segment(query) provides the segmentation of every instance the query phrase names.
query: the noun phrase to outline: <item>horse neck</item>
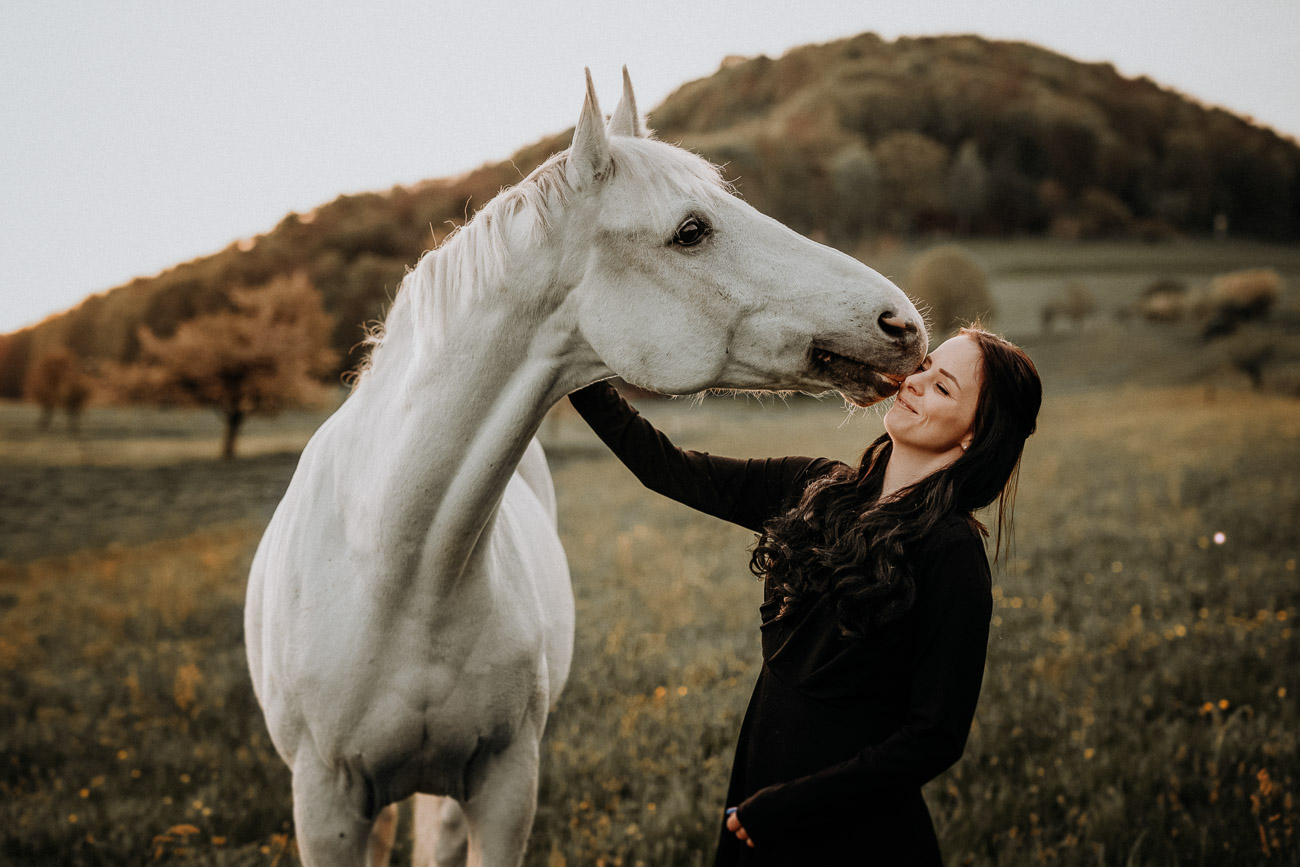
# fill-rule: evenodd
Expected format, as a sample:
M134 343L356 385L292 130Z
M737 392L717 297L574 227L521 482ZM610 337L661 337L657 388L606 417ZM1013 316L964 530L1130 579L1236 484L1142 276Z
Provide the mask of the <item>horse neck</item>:
M571 390L607 374L578 337L575 319L563 303L549 307L539 298L548 282L506 270L505 289L479 294L474 304L447 319L442 335L431 346L417 347L420 337L410 320L393 322L374 366L353 397L361 399L354 416L367 431L369 459L356 479L376 523L370 530L381 540L384 555L398 558L396 574L436 574L454 582L460 579L473 556L518 462L550 406Z

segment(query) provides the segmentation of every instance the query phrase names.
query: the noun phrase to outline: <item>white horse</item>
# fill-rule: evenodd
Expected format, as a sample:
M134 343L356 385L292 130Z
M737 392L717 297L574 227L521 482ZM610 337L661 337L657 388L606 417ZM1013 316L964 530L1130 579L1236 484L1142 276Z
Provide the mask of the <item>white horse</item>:
M416 793L416 863L516 865L521 861L534 816L542 729L570 669L574 611L566 561L557 535L553 489L541 448L533 438L548 408L572 390L613 375L657 392L685 394L713 387L841 392L859 404L879 400L919 365L928 342L920 316L898 287L851 258L800 236L733 197L706 160L646 135L624 70L623 98L606 128L588 72L586 97L570 148L497 197L405 278L359 386L311 440L256 553L248 589L245 627L250 672L275 746L292 771L296 835L306 865L386 863L395 827L395 803Z

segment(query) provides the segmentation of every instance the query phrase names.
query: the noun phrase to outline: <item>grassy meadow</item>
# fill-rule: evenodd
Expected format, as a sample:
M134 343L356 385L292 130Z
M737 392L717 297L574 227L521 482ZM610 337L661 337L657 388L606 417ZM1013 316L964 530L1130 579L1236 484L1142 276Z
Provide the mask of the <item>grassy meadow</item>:
M1048 391L1038 431L1027 447L1017 503L1014 551L995 567L995 608L983 694L966 755L926 789L948 864L1213 865L1300 864L1300 636L1300 402L1287 386L1253 391L1217 348L1199 343L1191 327L1117 323L1109 313L1134 299L1148 280L1179 267L1190 281L1258 255L1255 247L1185 248L1182 260L1163 247L986 246L1005 329L1036 357ZM233 465L216 461L220 424L204 413L106 409L89 410L81 434L35 435L36 409L3 404L0 420L0 864L294 864L289 776L270 744L247 678L242 645L242 593L252 551L320 412L252 422ZM709 864L736 733L758 667L757 586L745 567L751 534L648 494L563 406L544 425L579 612L573 674L549 723L529 866ZM881 428L877 411L848 414L838 400L710 397L702 401L642 401L643 412L682 445L735 455L802 453L852 459ZM1082 328L1037 334L1037 309L1068 279L1091 280L1102 313ZM1300 253L1270 247L1293 290L1300 284ZM1295 358L1281 354L1267 381L1285 384ZM410 844L403 834L394 861L409 864Z

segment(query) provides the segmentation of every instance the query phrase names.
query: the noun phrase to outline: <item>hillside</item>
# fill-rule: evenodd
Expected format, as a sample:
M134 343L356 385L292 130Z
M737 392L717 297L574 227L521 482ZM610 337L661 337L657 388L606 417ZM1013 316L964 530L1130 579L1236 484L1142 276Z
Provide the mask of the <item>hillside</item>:
M874 237L931 235L986 236L1049 235L1059 238L1138 237L1154 240L1218 233L1284 242L1300 238L1300 146L1223 110L1206 107L1149 80L1123 78L1109 64L1084 64L1035 46L964 36L885 40L865 33L847 40L795 49L780 58L729 59L713 76L685 84L649 114L662 139L680 142L719 163L747 201L800 231L852 252ZM141 324L162 335L193 315L225 306L230 287L263 283L278 274L305 268L337 321L332 343L352 365L362 322L379 317L408 266L477 208L569 142L566 131L526 147L505 162L487 165L465 175L382 192L341 197L306 214L290 214L268 233L96 296L34 327L0 338L0 397L20 397L27 365L49 347L63 344L85 359L132 359Z

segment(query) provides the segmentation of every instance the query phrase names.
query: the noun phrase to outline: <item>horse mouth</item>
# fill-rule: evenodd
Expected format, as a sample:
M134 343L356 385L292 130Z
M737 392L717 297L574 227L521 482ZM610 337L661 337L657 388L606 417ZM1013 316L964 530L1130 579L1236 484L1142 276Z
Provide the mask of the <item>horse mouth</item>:
M869 406L897 393L905 376L882 372L869 364L814 344L810 350L811 365L818 378L826 382L851 402L860 407Z

